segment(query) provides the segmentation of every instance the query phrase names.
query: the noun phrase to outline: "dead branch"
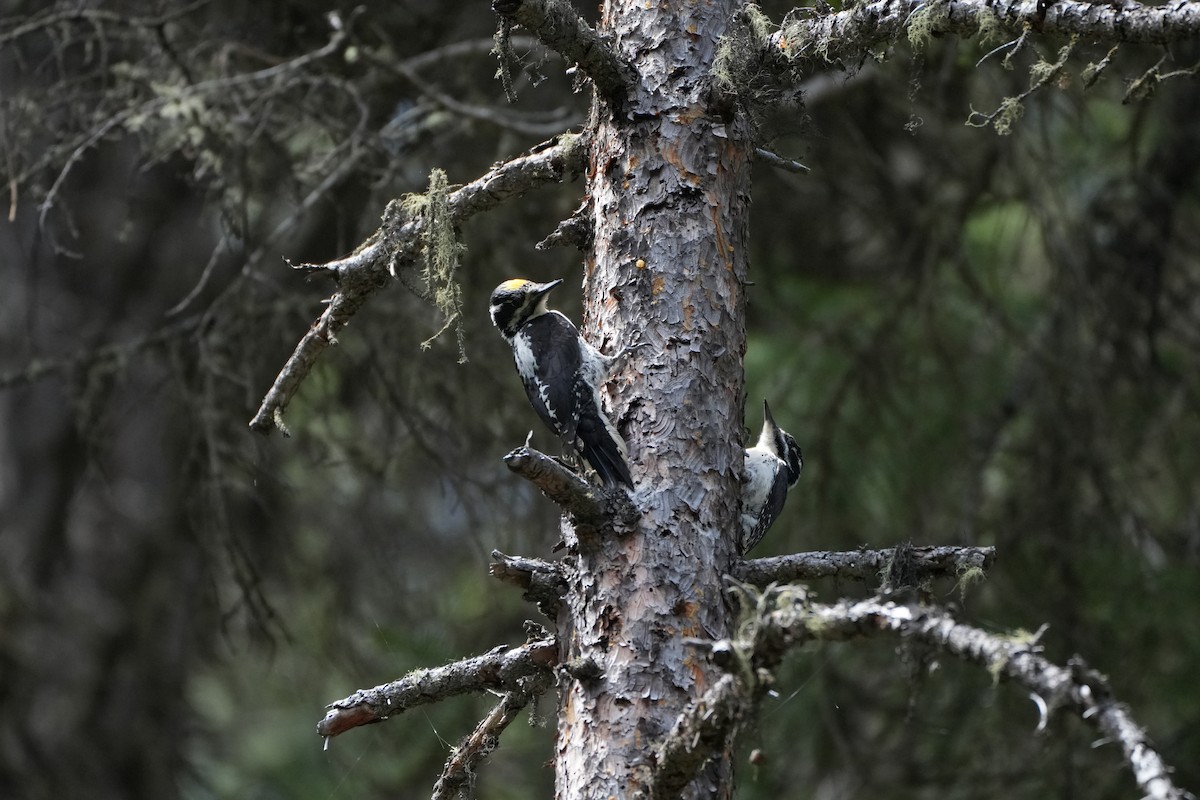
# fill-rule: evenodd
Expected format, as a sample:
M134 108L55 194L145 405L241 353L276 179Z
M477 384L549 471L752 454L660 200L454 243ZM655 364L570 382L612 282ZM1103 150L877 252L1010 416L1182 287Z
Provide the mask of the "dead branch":
M994 675L1020 684L1034 693L1044 716L1061 709L1072 710L1108 738L1119 743L1141 792L1154 800L1186 800L1192 796L1173 784L1170 768L1156 752L1145 733L1113 697L1104 676L1083 666L1078 658L1067 667L1056 666L1038 653L1037 636L995 634L956 621L944 610L930 606L902 605L875 599L823 605L810 602L806 593L791 586L760 595L750 592L745 606L756 610L752 617L741 625L739 638L710 644L714 658L727 670L730 681L720 681L704 698L682 716L700 717L704 741L714 742L734 733L737 721L749 714L776 666L789 650L810 640L839 640L887 634L918 640L970 662L984 666ZM699 714L700 702L716 709L728 702L742 702L742 709L719 714ZM663 752L676 752L687 743L676 742L674 732L664 745ZM689 730L683 718L675 730Z
M472 787L477 765L498 747L500 735L524 708L553 684L552 672L546 671L530 679L525 689L506 693L496 706L458 746L453 749L433 790L432 800L452 800L461 790Z
M897 548L841 552L818 551L744 561L735 565L732 572L736 580L762 588L772 584L834 577L866 581L879 580L894 562ZM499 580L522 589L526 600L536 603L544 614L553 618L567 586L560 562L508 555L493 549L489 573ZM906 570L917 579L951 576L961 579L969 572L990 570L995 560L995 548L941 547L906 547Z
M159 330L132 338L126 341L108 344L57 358L35 358L21 367L0 373L0 390L30 384L55 375L126 360L143 351L167 344L175 340L181 340L193 334L202 325L202 316L196 315L163 326Z
M896 556L896 548L842 552L818 551L744 561L734 566L732 573L740 581L762 587L771 584L830 577L864 580L876 580ZM948 575L960 575L970 570L988 570L995 560L995 547L951 547L925 546L908 548L912 569L921 577L934 577Z
M325 311L310 327L276 378L250 423L251 429L265 434L281 424L283 412L319 357L372 294L389 284L389 276L413 267L420 254L422 234L425 228L424 216L405 211L398 201L391 201L385 210L380 228L350 256L323 264L301 264L296 269L330 272L336 277L338 287ZM559 181L582 168L586 149L577 135L564 135L526 154L499 165L484 175L452 192L447 198L448 214L455 225L474 215L493 208L508 198L520 195L539 185Z
M777 168L794 173L806 173L812 171L809 167L800 162L793 159L789 159L764 148L758 147L754 152L756 159Z
M559 563L524 557L506 555L498 550L493 550L491 556L494 561L489 568L489 573L502 582L517 586L523 590L525 599L537 604L542 613L553 619L557 617L557 612L567 587L562 567Z
M592 484L554 459L524 444L507 454L504 460L509 469L533 483L547 496L573 517L581 541L605 528L615 528L619 531L633 523L637 516L637 511L622 486L602 487Z
M576 13L570 3L563 0L493 0L492 8L502 18L522 26L548 47L562 55L569 63L576 64L582 72L590 78L601 96L611 101L622 99L633 82L632 69L622 61L610 47L607 41Z
M13 28L0 34L0 45L4 45L38 31L74 23L79 23L94 27L105 25L156 29L182 18L208 5L212 0L196 0L182 7L156 16L136 16L107 10L75 8L67 9L48 8L31 16L28 20Z
M385 720L410 708L470 692L493 691L521 692L529 690L531 678L538 679L552 674L552 668L558 661L558 643L554 637L545 637L514 648L502 646L482 655L434 668L417 670L396 681L356 692L348 697L330 704L329 710L316 727L320 735L330 737L338 735L352 728Z
M822 16L802 17L798 8L771 42L789 60L857 61L874 46L895 40L915 21L930 25L929 34L974 35L985 21L1017 36L1028 27L1050 36L1078 35L1114 43L1167 44L1200 35L1200 3L1174 2L1149 7L1136 2L1094 3L1084 0L1020 0L996 4L987 0L875 0Z
M682 791L696 775L707 759L726 748L739 724L752 708L752 700L747 683L730 674L726 674L682 714L656 754L656 762L648 793L650 800L670 800L680 797Z
M873 600L824 606L814 605L778 610L770 624L806 637L835 640L885 633L916 638L963 659L987 667L992 673L1025 686L1046 702L1045 713L1068 708L1096 727L1107 737L1119 743L1143 796L1160 800L1183 800L1191 795L1174 785L1169 768L1152 746L1144 731L1132 720L1127 709L1114 699L1103 675L1080 667L1076 658L1074 668L1057 666L1039 654L1034 638L994 634L958 622L942 609L900 605Z
M539 136L549 136L579 124L583 121L577 112L569 108L562 108L548 116L541 114L521 114L492 107L463 102L444 91L431 81L425 79L404 63L380 56L371 51L366 51L365 56L372 63L405 79L436 104L462 117L484 122L523 134Z

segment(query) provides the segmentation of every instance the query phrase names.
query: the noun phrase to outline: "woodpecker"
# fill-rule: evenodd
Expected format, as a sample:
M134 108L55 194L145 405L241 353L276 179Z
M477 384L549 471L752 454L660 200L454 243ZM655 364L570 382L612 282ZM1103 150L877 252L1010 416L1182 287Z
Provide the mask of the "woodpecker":
M547 426L567 444L580 452L606 485L622 484L632 487L625 443L601 405L600 388L618 357L608 357L584 340L573 323L561 313L547 308L548 293L562 282L562 278L544 284L515 278L500 284L491 295L490 315L493 323L511 346L515 364L531 404Z
M800 448L794 438L775 424L768 405L764 399L764 425L756 445L745 450L745 466L747 477L742 493L742 532L739 551L742 556L757 545L782 511L788 492L797 483L802 466L802 456Z

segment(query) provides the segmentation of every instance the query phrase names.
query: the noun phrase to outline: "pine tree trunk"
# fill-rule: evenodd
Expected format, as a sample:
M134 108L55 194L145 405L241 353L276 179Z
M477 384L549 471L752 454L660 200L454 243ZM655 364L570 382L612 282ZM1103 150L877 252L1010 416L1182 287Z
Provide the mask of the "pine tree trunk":
M725 636L731 623L721 580L734 556L742 450L744 307L750 145L742 122L721 118L710 97L710 69L718 41L737 5L731 2L648 6L640 0L607 2L600 28L612 36L618 53L635 67L638 82L620 108L598 104L588 187L594 218L594 249L585 274L585 334L608 354L640 339L649 345L636 351L610 388L616 420L628 443L640 520L635 533L587 544L567 529L565 538L575 552L563 622L568 659L591 658L604 673L598 680L570 680L562 692L557 747L557 796L562 799L632 797L644 790L660 743L688 703L703 693L718 676L703 654L684 640ZM709 763L684 796L730 797L732 765L727 752Z

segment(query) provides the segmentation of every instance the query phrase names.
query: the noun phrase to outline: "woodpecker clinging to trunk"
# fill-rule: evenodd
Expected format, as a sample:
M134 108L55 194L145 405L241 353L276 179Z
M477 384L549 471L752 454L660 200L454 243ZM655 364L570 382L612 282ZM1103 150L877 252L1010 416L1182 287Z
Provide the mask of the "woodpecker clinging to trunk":
M759 542L782 511L788 492L797 482L802 466L801 450L794 438L775 424L768 405L764 399L764 425L756 446L745 450L745 468L747 475L742 492L742 528L739 552L743 556Z
M531 404L547 426L582 455L607 485L619 483L632 487L625 442L601 406L600 389L617 357L607 357L583 339L575 325L560 312L547 309L547 295L562 279L543 284L516 278L500 284L491 295L490 315L494 324L511 346L516 366Z

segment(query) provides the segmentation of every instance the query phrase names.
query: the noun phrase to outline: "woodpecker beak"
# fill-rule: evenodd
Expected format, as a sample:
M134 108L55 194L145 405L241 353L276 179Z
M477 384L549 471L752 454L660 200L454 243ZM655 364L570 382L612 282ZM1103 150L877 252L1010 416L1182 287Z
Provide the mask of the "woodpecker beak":
M533 296L541 298L562 283L564 279L560 278L550 282L542 284L538 284L531 288Z
M777 427L774 421L768 404L765 398L763 402L764 419L766 426L773 428Z

